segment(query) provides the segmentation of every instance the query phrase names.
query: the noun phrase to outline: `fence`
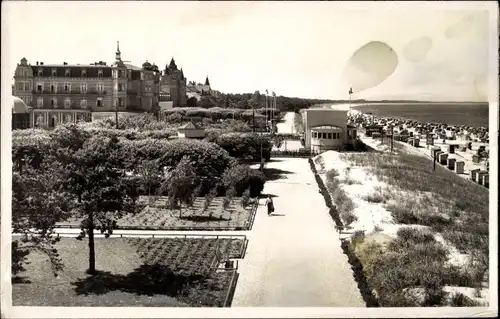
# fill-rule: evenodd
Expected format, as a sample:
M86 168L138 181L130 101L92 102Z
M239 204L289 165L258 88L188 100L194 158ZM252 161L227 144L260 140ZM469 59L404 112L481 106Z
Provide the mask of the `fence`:
M286 150L284 151L271 151L271 157L292 157L309 158L320 154L320 152L318 151L312 151L306 150L308 151L290 150L291 151Z
M232 273L231 279L227 295L224 302L223 307L230 307L234 296L234 294L236 287L237 281L239 277L239 272L238 274L237 269L228 269L224 271L231 271Z
M151 234L144 233L140 233L129 232L118 234L114 233L112 236L116 237L125 238L129 237L134 238L181 238L185 239L189 238L212 239L239 239L244 241L244 245L242 247L241 254L244 255L244 250L246 247L248 240L245 235L225 235L195 234L161 234L149 233ZM57 231L56 235L58 237L66 235L69 236L78 236L80 233L71 232ZM94 238L105 238L105 235L98 233L94 233ZM24 234L14 234L11 236L21 236Z

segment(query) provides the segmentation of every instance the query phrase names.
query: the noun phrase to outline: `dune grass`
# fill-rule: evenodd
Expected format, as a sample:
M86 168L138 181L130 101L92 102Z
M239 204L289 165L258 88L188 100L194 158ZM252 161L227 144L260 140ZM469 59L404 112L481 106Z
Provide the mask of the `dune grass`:
M363 197L369 202L382 204L391 214L395 223L409 226L416 225L427 226L427 229L400 229L395 240L385 247L372 242L361 248L359 244L354 245L365 270L368 281L377 292L382 306L420 306L447 305L451 303L472 305L472 301L461 295L446 296L442 289L443 285L474 287L480 286L488 272L489 217L488 190L463 178L438 165L434 172L432 162L427 158L401 153L392 154L376 153L368 153L358 154L341 154L343 159L357 166L362 166L387 186L376 187L373 193ZM433 236L439 233L446 242L471 257L466 266L454 266L448 262L449 252L447 247L436 241ZM408 288L420 287L424 289L424 297L420 299L408 293Z

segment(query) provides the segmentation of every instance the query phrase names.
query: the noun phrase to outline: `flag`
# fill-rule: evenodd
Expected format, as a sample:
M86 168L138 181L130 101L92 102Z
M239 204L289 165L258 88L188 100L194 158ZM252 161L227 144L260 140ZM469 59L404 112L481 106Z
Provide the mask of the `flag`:
M268 94L268 90L267 89L265 90L266 94Z
M349 94L353 94L352 86L349 90Z

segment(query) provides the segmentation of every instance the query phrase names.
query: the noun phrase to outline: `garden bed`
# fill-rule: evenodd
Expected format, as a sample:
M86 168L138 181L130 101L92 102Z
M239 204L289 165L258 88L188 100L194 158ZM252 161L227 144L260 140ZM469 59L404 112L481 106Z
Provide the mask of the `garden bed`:
M64 264L64 269L54 276L46 255L34 252L28 255L26 270L13 280L12 298L14 306L130 306L191 307L195 306L210 307L221 307L226 306L234 288L234 270L215 270L205 273L206 267L211 267L218 247L223 257L230 258L242 258L246 244L244 238L220 238L216 239L192 238L183 239L173 238L150 239L146 238L121 238L95 239L97 275L87 276L85 272L88 267L88 244L87 240L79 241L73 238L62 238L55 246Z
M329 151L315 158L311 163L319 173L319 182L332 197L332 204L339 212L332 215L338 224L349 225L351 229L347 235L345 251L350 257L357 272L363 271L366 275L366 281L375 291L381 306L434 306L485 305L488 301L484 298L488 295L487 270L488 250L488 194L487 190L469 182L440 167L432 171L432 162L424 157L401 153L393 155L378 153L340 153ZM468 289L477 290L477 298L448 292ZM409 294L419 288L425 289L425 297ZM412 266L415 262L405 262L418 255L419 267ZM383 273L375 269L387 269ZM445 256L438 260L435 256Z
M192 207L183 207L179 217L179 210L166 208L167 200L166 196L152 200L152 204L147 206L139 213L132 215L126 215L117 221L118 229L129 230L199 230L220 231L251 230L256 210L257 201L251 200L249 204L243 209L240 198L234 198L228 208L225 211L222 206L223 198L217 198L213 200L208 209L204 211L204 198L197 198ZM80 221L77 219L71 219L64 222L57 223L57 228L80 228ZM141 201L147 202L147 199L141 197Z

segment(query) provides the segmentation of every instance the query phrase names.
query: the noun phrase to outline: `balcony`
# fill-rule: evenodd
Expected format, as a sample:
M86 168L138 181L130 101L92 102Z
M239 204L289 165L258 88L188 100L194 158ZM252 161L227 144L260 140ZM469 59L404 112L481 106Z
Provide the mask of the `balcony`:
M106 90L100 91L96 89L88 89L86 93L85 94L102 95L104 95L108 92L104 91Z
M50 90L43 90L41 91L37 90L33 90L32 92L33 94L54 95L63 95L80 94L105 95L107 91L98 91L95 89L91 89L84 91L79 90L81 89L73 89L69 91L61 90L54 91Z

